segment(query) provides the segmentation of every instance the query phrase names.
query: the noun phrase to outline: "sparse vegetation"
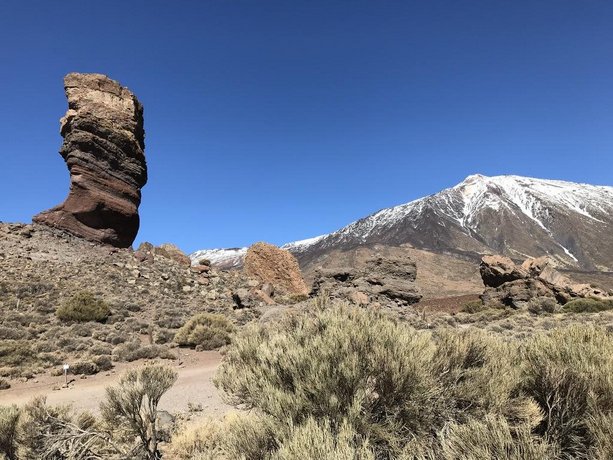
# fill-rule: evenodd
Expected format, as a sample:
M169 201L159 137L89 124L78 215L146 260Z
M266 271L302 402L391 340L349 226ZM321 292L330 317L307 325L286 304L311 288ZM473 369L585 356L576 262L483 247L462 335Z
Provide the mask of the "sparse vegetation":
M85 291L76 294L71 298L62 304L56 311L56 315L60 320L67 321L78 321L82 322L93 321L103 321L110 315L110 309L107 303L100 299L90 292Z
M137 437L147 460L156 460L160 458L160 453L158 449L159 436L157 424L157 406L163 394L173 385L177 378L177 373L166 367L158 365L153 365L129 371L121 378L117 386L108 388L106 399L101 405L101 410L104 420L111 426L124 431L133 437Z
M206 350L211 350L219 348L230 343L230 334L234 331L234 327L230 321L222 315L207 313L203 313L197 315L192 318L182 327L177 332L174 338L175 342L182 346L186 346L197 347Z
M487 308L481 300L474 300L468 302L463 306L462 311L468 313L476 313L481 312L487 309Z
M231 403L251 409L251 413L231 421L208 423L191 444L184 436L180 448L194 458L292 459L296 458L387 459L473 459L498 458L521 459L610 458L613 411L613 337L602 328L586 325L541 332L522 342L501 340L499 336L474 329L459 331L441 329L431 333L413 329L380 312L322 303L305 312L284 317L280 322L247 326L231 343L215 381Z
M143 345L141 342L137 341L128 342L120 344L113 350L112 355L115 361L131 362L140 359L152 359L156 358L169 359L176 359L176 357L169 348L163 345Z

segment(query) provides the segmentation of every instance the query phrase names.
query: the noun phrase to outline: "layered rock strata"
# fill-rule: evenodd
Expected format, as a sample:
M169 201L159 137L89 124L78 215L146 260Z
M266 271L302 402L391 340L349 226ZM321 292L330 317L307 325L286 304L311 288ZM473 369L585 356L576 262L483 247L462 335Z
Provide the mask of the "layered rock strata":
M311 295L325 294L335 298L345 299L357 305L375 303L383 305L396 304L400 306L407 306L418 302L422 298L416 286L416 279L417 271L415 263L409 257L373 256L357 267L322 269L316 271Z
M139 228L138 208L141 201L141 189L147 181L147 170L144 151L143 107L134 94L117 82L101 74L70 73L63 79L69 107L61 121L60 133L65 138L60 153L66 163L70 173L70 192L63 203L34 217L35 222L64 230L91 241L103 243L118 247L129 247L133 243Z

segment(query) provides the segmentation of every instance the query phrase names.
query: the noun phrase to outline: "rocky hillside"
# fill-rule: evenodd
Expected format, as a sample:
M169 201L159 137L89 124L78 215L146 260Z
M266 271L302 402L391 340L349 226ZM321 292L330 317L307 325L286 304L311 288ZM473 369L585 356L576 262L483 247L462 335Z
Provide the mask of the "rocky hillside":
M59 230L40 225L0 224L0 373L0 377L31 376L46 369L59 370L64 362L70 363L75 373L91 373L108 368L115 362L157 357L173 358L173 338L178 328L195 314L206 312L220 313L236 324L242 324L252 319L258 312L236 309L233 293L250 282L238 272L219 272L213 269L203 271L203 267L191 267L174 254L169 246L149 252L145 246L137 251L92 243ZM105 321L74 322L62 320L57 315L57 309L86 292L110 310Z
M433 195L402 205L382 210L330 234L284 246L296 255L303 267L315 266L321 258L333 251L349 251L357 247L378 244L393 246L408 244L419 249L477 260L477 256L488 253L502 254L518 259L548 255L560 265L576 270L589 271L613 271L613 187L597 186L552 180L545 180L514 176L487 177L480 175L466 177L462 183ZM225 260L222 251L216 250L216 259L220 264ZM206 256L206 252L200 251L192 255L193 260ZM235 251L233 264L238 265L240 253Z

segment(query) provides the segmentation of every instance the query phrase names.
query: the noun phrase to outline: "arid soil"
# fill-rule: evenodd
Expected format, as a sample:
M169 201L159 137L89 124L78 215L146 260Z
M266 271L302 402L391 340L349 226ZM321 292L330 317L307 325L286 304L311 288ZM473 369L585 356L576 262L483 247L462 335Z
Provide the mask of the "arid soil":
M180 350L178 360L169 365L178 373L178 379L174 386L164 395L160 403L160 409L173 414L183 413L195 410L209 416L221 416L229 410L230 406L224 404L218 391L213 384L212 379L221 359L219 352L196 352L189 350ZM105 396L105 388L117 383L122 373L127 369L144 364L143 361L128 363L120 363L112 371L100 373L83 379L78 376L69 375L69 384L66 388L63 376L55 377L45 375L23 382L16 383L10 389L0 392L0 405L25 404L35 396L46 396L48 402L53 405L71 404L75 409L91 411L95 413L99 412L99 404Z

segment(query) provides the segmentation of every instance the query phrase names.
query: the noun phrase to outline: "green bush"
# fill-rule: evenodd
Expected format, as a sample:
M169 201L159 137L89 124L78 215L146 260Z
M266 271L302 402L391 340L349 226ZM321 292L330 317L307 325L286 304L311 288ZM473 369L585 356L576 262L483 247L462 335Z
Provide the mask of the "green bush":
M595 313L613 309L613 299L584 298L579 298L566 303L563 307L564 312L582 313Z
M82 322L93 321L103 321L110 315L110 309L106 302L98 298L89 292L79 292L70 299L63 303L56 311L56 315L60 320L67 321L78 321Z
M178 330L174 338L175 342L182 346L200 347L205 350L211 350L219 348L230 343L230 335L233 331L234 327L230 321L222 315L206 313L196 315L192 318L183 326Z

